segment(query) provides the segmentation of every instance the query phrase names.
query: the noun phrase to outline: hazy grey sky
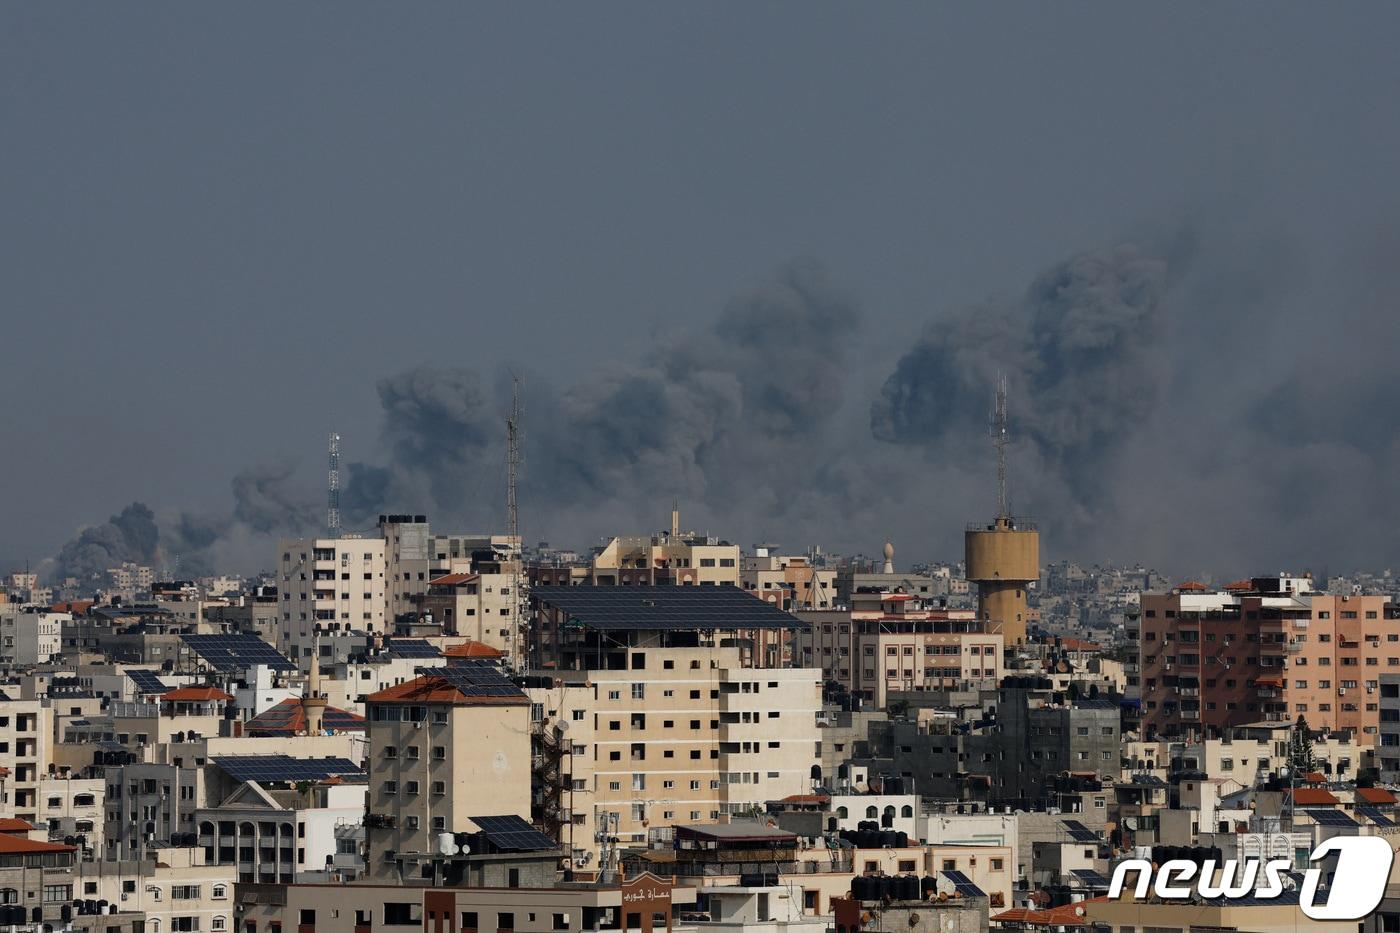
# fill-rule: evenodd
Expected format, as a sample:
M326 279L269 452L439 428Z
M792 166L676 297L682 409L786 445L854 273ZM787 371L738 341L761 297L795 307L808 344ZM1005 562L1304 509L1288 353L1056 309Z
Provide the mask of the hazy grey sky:
M502 404L492 388L506 363L530 372L532 391L597 399L595 370L646 366L701 332L722 348L730 300L780 280L789 261L815 262L859 318L837 334L844 386L818 441L843 450L840 507L781 505L782 470L726 511L721 486L748 487L760 465L732 456L681 491L712 531L801 545L823 528L827 545L875 551L884 532L899 536L901 558L956 553L962 523L992 508L980 465L953 448L986 449L976 430L895 445L871 437L868 413L897 366L926 333L986 302L1017 304L1038 275L1079 254L1141 240L1171 253L1159 328L1142 332L1136 353L1159 367L1149 402L1113 433L1112 463L1100 463L1105 509L1024 474L1051 462L1078 474L1078 460L1039 448L1022 457L1020 488L1043 524L1066 529L1046 557L1138 557L1186 569L1269 570L1268 561L1396 564L1396 397L1388 371L1396 340L1400 9L1392 4L786 4L187 4L95 5L7 4L0 12L0 254L3 258L3 559L39 559L136 499L164 512L229 513L231 477L251 464L296 464L290 483L315 500L326 430L342 432L348 460L390 461L379 382L418 367L480 371L491 420ZM535 508L526 530L577 544L613 528ZM666 482L632 495L614 524L664 517ZM819 456L775 450L795 485L820 492L836 467L804 477ZM540 414L531 440L578 407ZM462 506L463 522L500 515L494 506ZM442 512L435 502L381 502L400 509ZM1356 534L1354 524L1380 517L1390 526ZM988 401L951 420L976 424ZM864 481L893 494L855 495ZM494 476L474 494L496 496Z

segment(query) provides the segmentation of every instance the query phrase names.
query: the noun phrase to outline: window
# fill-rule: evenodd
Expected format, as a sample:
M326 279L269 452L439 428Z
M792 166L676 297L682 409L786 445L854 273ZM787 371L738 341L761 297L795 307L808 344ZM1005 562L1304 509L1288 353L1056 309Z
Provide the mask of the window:
M216 916L212 918L211 925L211 929L215 931L222 931L226 929L226 918L223 916Z
M42 891L43 902L48 903L65 902L72 899L72 892L71 885L44 885Z

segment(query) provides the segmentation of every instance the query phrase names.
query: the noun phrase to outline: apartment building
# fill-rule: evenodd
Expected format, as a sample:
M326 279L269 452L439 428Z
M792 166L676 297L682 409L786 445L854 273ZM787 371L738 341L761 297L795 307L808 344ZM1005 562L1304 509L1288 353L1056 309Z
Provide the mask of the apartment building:
M35 824L39 821L41 809L39 795L42 780L52 761L53 711L42 699L0 699L0 761L9 771L9 779L6 783L12 812L7 815Z
M807 624L796 630L793 639L794 663L822 668L827 681L841 684L848 692L883 709L890 691L924 691L994 687L1003 674L1003 635L987 632L974 611L933 608L906 594L888 593L879 595L879 609L795 613Z
M541 705L568 715L567 741L571 743L571 781L582 781L588 795L571 807L576 821L582 804L592 805L579 826L616 824L615 836L626 842L645 841L647 828L679 822L715 821L761 808L766 801L808 791L821 757L817 718L821 710L821 670L771 665L780 653L762 648L799 623L795 618L737 588L660 586L629 589L618 587L551 587L534 591L542 615L554 614L559 651L545 663L565 692L541 696ZM574 828L573 847L592 851L591 836Z
M371 695L365 700L369 722L368 804L366 821L366 873L371 879L420 882L432 879L440 833L473 832L472 816L528 816L531 811L530 700L491 663L464 663L428 670L414 680Z
M519 614L515 587L519 581L513 572L500 572L485 568L481 571L449 573L429 581L426 594L421 597L421 607L425 619L429 617L445 636L464 636L509 655L516 646L516 620Z
M56 841L68 840L87 852L100 854L103 850L105 782L102 777L74 777L70 773L63 775L44 775L39 784L38 800L40 825L47 827L50 839Z
M0 610L0 665L25 668L49 663L62 652L64 627L72 624L72 615L66 612L53 612L34 605Z
M105 931L113 928L109 924L132 914L141 914L140 925L120 928L157 933L188 931L199 933L235 933L238 929L234 868L204 863L200 850L191 848L167 848L161 850L159 859L132 859L116 862L81 863L76 866L73 882L74 897L87 901L105 902L117 910L117 915L74 916L75 930L83 920L98 921L91 929Z
M836 599L836 570L814 567L806 556L791 556L775 554L767 547L757 547L754 555L746 555L741 558L740 584L743 589L752 593L786 611L831 609Z
M1389 608L1382 596L1337 596L1315 592L1311 578L1282 575L1241 581L1216 592L1196 583L1182 584L1166 594L1142 594L1139 659L1144 735L1173 737L1218 736L1225 727L1270 720L1292 722L1301 714L1313 729L1353 731L1361 744L1376 744L1380 730L1380 674L1400 671L1400 609Z
M740 550L738 546L716 538L680 529L679 511L673 509L670 531L648 536L616 536L595 551L592 561L592 583L599 586L646 586L662 584L711 586L738 586L740 582Z
M380 515L377 526L380 536L385 542L385 620L390 629L403 615L418 611L417 600L427 589L433 555L433 543L429 524L425 515Z
M353 647L342 643L338 635L384 633L391 622L387 617L386 578L386 540L379 538L280 539L277 552L278 586L282 605L278 647L304 671L309 669L317 632L331 635L324 642L327 658L337 662L346 660Z

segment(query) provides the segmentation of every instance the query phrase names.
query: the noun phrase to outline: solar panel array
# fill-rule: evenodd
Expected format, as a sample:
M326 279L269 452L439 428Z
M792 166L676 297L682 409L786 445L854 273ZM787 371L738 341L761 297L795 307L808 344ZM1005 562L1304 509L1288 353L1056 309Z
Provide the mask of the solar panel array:
M942 876L953 884L958 895L965 897L986 897L985 893L962 872L953 870L946 870L941 872Z
M499 850L512 851L534 851L554 849L558 847L552 839L538 830L518 815L486 816L470 818L486 836L489 842Z
M250 667L264 665L279 670L296 671L296 666L273 647L255 635L186 635L180 636L199 657L216 670L226 673L240 673Z
M1072 876L1079 880L1086 886L1092 888L1109 888L1109 879L1097 871L1092 869L1073 869L1071 872Z
M531 594L542 604L562 611L569 616L569 621L596 630L732 630L797 628L804 624L795 617L735 586L669 586L544 586L532 588Z
M1329 808L1322 808L1318 809L1311 809L1303 811L1319 825L1339 827L1356 827L1360 825L1350 817L1340 811Z
M1062 822L1066 831L1072 840L1078 842L1095 842L1099 841L1098 834L1090 830L1078 821L1072 820L1063 820Z
M1372 821L1376 825L1386 827L1397 825L1394 819L1377 808L1370 806L1356 806L1356 812Z
M523 690L513 682L494 663L477 661L473 663L464 663L443 667L421 667L416 669L416 674L443 678L465 696L496 697L525 697Z
M285 755L267 755L263 756L223 756L212 758L213 762L237 781L279 782L314 781L338 775L357 776L364 775L362 769L349 759L337 757L313 759L300 759Z
M386 647L390 655L401 658L433 658L441 656L440 651L428 641L421 639L394 638L388 641Z
M127 677L135 683L141 693L166 693L169 689L153 671L142 669L126 670Z

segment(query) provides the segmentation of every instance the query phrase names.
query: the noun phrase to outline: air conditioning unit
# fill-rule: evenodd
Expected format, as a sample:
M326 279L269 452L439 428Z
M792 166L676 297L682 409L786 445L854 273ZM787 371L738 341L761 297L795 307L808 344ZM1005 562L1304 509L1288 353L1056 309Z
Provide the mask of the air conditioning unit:
M1338 690L1338 694L1341 695L1346 695L1347 689L1345 688L1339 688Z

